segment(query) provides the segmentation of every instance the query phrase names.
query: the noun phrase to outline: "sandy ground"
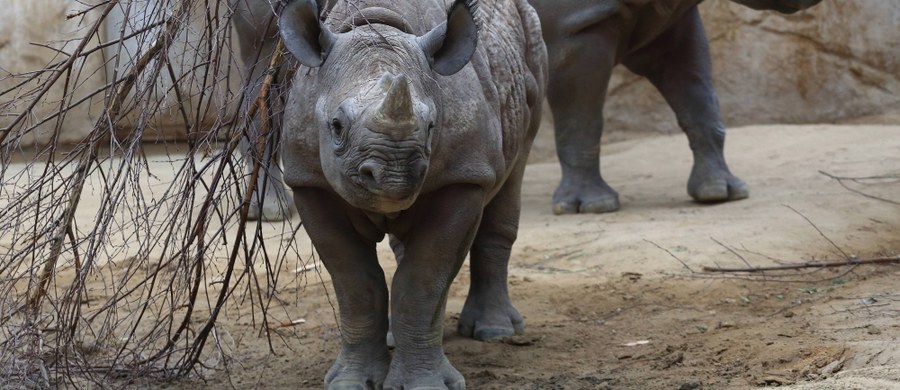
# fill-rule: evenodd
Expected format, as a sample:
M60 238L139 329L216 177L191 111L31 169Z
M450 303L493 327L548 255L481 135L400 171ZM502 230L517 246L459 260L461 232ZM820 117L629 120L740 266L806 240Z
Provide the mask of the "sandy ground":
M900 255L900 206L853 193L822 173L857 177L900 174L900 126L849 125L845 126L765 126L730 129L726 154L733 171L751 185L750 199L712 206L692 203L684 190L692 158L682 135L653 137L603 145L604 176L621 193L622 211L604 215L554 216L549 201L560 175L555 161L539 156L526 173L520 233L510 265L512 299L527 321L526 333L503 341L483 343L456 336L456 320L469 285L466 265L452 288L445 323L445 348L451 362L465 375L470 389L708 389L790 385L797 389L900 389L900 289L896 288L900 269L894 265L848 267L797 272L776 281L772 275L738 279L699 272L703 266L756 266L853 256L864 258ZM188 380L164 385L170 388L321 388L323 376L340 348L335 305L328 275L323 270L286 289L288 300L275 305L283 320L306 319L305 324L278 329L274 356L247 316L224 316L219 331L230 338L235 353L228 372L206 370L206 381ZM900 202L900 179L846 183L853 189ZM395 267L388 246L382 245L379 252L389 276ZM291 270L285 270L285 280L297 279Z
M738 266L844 258L844 253L865 258L900 253L900 206L854 194L820 172L857 177L900 173L900 126L772 126L731 129L726 153L733 171L751 184L751 198L739 202L710 206L692 203L684 190L691 162L686 140L678 134L604 145L604 176L622 194L622 211L605 215L553 216L548 201L560 175L555 161L532 164L526 173L522 221L511 264L511 295L527 322L526 334L500 342L484 343L461 338L453 333L469 281L465 266L452 289L446 320L445 350L473 389L736 388L793 384L796 389L900 388L900 291L896 286L900 268L893 266L863 266L805 272L777 282L716 277L698 272L705 265ZM285 312L294 318L306 318L306 324L284 329L279 355L268 355L262 337L243 337L231 374L210 375L206 385L232 385L237 388L318 388L340 345L327 274L324 282L312 281L298 293L298 301L285 303ZM896 180L847 184L868 194L900 201L900 182ZM387 248L382 246L383 266L390 271L395 266ZM173 387L188 388L198 383L178 383Z

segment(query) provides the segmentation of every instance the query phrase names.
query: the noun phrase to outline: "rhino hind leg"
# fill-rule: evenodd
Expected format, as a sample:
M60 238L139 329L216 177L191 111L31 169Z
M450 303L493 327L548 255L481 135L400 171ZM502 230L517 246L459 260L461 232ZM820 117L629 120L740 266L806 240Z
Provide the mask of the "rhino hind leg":
M278 221L289 219L293 212L291 197L284 184L282 170L279 163L279 152L281 147L280 136L283 106L281 95L287 91L280 83L276 83L271 86L265 103L267 109L258 111L259 114L268 113L268 118L261 118L258 114L253 120L248 130L241 139L240 149L246 163L247 178L250 178L256 161L259 160L260 166L248 214L249 220ZM257 97L261 87L267 65L260 60L254 68L248 60L248 71L253 71L254 75L251 86L246 90L245 101L242 109L246 113L249 108L251 101ZM256 149L259 139L259 131L264 127L263 120L268 122L269 133L266 142L265 150L260 153ZM271 44L266 44L264 48L269 54L273 48Z
M259 157L260 166L249 209L248 220L279 221L290 218L293 212L291 197L283 182L283 173L278 161L277 145L281 144L277 134L273 134L271 139L267 143L270 147ZM251 142L247 137L243 137L241 144L241 151L246 161L247 177L251 177L258 154L254 149L255 142ZM257 128L258 121L254 120L253 128ZM277 123L277 119L272 118L269 123Z
M694 162L687 188L689 194L695 201L705 203L730 201L749 197L749 190L743 181L731 173L726 163L723 150L725 137L725 131L711 77L711 62L707 40L699 13L695 7L670 29L647 47L625 60L625 65L634 72L647 78L659 90L675 113L679 124L687 136L694 156Z
M508 291L508 264L512 245L516 239L520 212L520 185L524 164L519 168L485 209L484 214L470 252L470 266L471 280L468 295L458 321L458 331L460 335L483 341L500 338L523 333L525 324L523 317L512 304Z
M575 37L556 38L561 42L548 42L548 47L555 50L548 55L554 62L567 57L564 64L552 63L548 88L548 100L554 117L556 147L562 171L562 180L553 195L553 210L554 214L599 213L616 211L620 206L618 193L604 181L600 171L600 144L604 126L602 111L612 70L615 65L615 37L599 31L595 34L583 33ZM571 53L579 53L574 58Z
M283 177L279 162L280 136L283 106L282 96L287 91L282 84L286 78L282 73L270 88L267 96L265 109L257 112L270 114L266 119L270 132L266 150L259 153L256 148L260 130L263 124L259 114L253 120L249 129L241 139L240 150L246 162L247 178L251 176L256 161L260 160L260 169L249 209L248 220L279 221L289 218L293 212L291 197L283 182ZM241 109L243 114L247 113L253 101L257 98L268 68L269 60L274 52L276 39L269 39L277 36L278 32L270 2L266 0L232 0L231 4L235 9L233 23L238 35L239 52L247 73L251 75L250 84L246 89Z

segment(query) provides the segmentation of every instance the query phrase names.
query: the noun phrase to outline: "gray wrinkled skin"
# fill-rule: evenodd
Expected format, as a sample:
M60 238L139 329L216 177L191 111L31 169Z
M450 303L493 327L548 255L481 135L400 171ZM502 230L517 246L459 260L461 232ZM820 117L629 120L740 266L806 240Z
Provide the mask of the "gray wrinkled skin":
M287 48L302 65L294 76L283 118L282 152L285 182L291 187L302 222L332 278L340 311L342 348L324 380L328 389L464 389L465 380L442 352L442 326L448 289L471 249L471 289L458 323L461 334L483 340L522 332L525 322L511 303L507 290L507 264L518 226L522 177L529 149L537 130L547 76L546 53L537 16L526 0L497 0L481 3L475 12L480 30L464 1L436 0L366 0L329 2L328 10L311 0L293 0L280 14L279 26ZM375 246L389 233L400 261L389 294L384 274L378 263ZM268 17L273 9L263 0L243 9L245 20ZM391 355L386 344L389 307L396 348ZM238 31L272 34L252 21ZM328 14L321 25L320 14Z
M553 209L556 214L612 212L620 207L618 194L602 178L599 165L600 141L603 129L602 109L613 67L621 63L637 74L647 78L659 90L675 113L680 126L687 135L694 157L694 164L687 185L688 194L699 202L721 202L746 198L749 194L747 186L729 171L723 152L725 132L711 78L711 63L707 40L697 8L698 0L529 0L540 16L550 61L550 78L547 97L554 116L556 145L562 171L562 180L553 196ZM789 13L813 6L822 0L732 0L756 9L768 9Z

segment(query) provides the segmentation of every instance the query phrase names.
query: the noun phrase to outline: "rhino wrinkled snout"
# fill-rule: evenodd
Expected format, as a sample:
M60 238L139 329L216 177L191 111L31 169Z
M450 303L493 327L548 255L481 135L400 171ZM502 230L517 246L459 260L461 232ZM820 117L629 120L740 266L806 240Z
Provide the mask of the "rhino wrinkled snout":
M398 166L386 165L378 161L370 160L365 161L359 166L358 171L359 184L367 191L379 197L392 201L403 201L415 196L423 183L428 163L418 158L415 162Z

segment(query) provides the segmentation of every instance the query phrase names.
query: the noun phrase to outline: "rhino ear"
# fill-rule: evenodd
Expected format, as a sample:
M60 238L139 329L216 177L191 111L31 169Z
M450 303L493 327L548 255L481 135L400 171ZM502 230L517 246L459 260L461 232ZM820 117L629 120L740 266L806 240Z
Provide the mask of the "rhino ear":
M418 38L418 42L428 58L434 71L441 75L448 76L454 74L460 70L469 62L477 47L478 35L478 25L474 16L477 6L477 0L456 0L450 8L447 21L441 24L422 36Z
M318 67L325 61L336 39L335 35L323 25L319 17L319 8L318 3L323 0L295 0L288 3L283 9L279 19L279 30L287 48L301 64L311 67Z

